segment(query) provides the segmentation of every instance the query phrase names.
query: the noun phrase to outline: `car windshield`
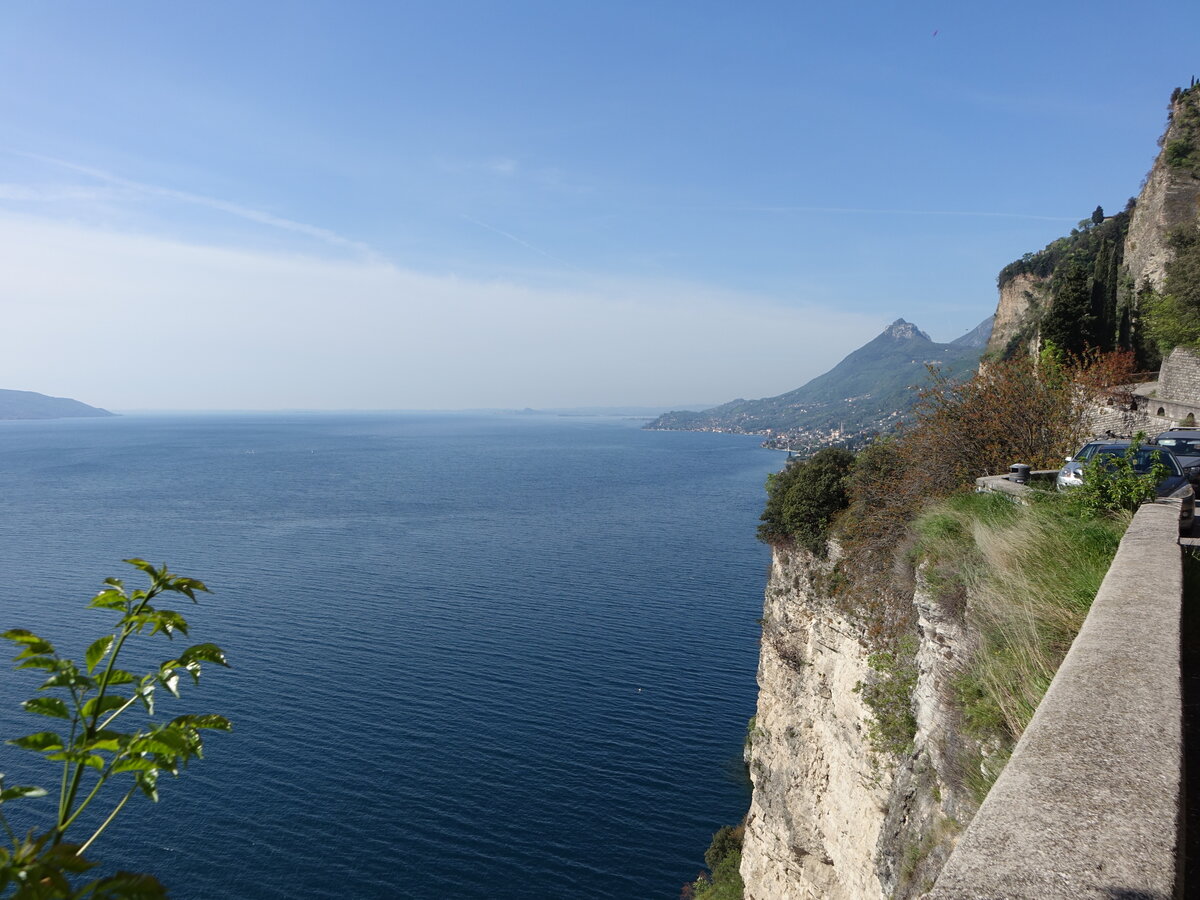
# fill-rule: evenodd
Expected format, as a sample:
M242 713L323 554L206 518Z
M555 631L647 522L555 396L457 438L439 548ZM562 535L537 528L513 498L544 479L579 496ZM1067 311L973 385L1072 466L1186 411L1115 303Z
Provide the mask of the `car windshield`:
M1077 460L1087 460L1091 458L1101 446L1105 446L1105 442L1092 442L1085 445L1072 457Z
M1171 452L1163 452L1154 447L1139 447L1132 459L1133 469L1140 474L1148 473L1156 461L1161 462L1167 474L1178 476L1183 474L1177 461ZM1126 455L1125 451L1117 448L1107 448L1100 452L1103 457L1120 457Z
M1187 456L1200 455L1200 439L1182 438L1167 438L1163 437L1155 441L1158 445L1170 448L1175 453Z

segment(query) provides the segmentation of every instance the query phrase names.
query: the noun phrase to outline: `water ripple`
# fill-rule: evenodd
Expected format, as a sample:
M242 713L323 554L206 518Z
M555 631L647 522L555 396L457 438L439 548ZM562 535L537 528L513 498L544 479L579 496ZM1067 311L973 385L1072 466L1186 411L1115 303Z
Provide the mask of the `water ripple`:
M196 639L218 641L235 668L210 675L177 708L225 711L237 728L209 739L207 757L182 779L163 784L163 803L123 814L99 855L123 866L162 872L176 898L366 898L671 897L699 869L710 834L745 811L745 787L734 777L747 718L752 712L765 550L753 541L763 479L780 458L739 436L644 432L625 421L536 416L328 415L133 418L77 423L0 423L0 481L9 514L0 522L7 585L21 586L5 605L5 627L26 626L83 647L98 618L81 625L76 610L122 555L144 555L205 579L216 593L186 610ZM4 735L24 726L11 693L0 709ZM25 774L35 762L4 749L0 769ZM142 654L148 665L175 647Z

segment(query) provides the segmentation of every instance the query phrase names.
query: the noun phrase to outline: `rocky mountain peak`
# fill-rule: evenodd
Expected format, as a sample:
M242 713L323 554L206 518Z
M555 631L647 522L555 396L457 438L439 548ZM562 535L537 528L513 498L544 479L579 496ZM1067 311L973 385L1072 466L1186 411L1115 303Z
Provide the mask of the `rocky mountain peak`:
M908 322L902 318L899 318L889 326L882 335L898 340L922 339L926 341L931 341L930 337L913 324Z

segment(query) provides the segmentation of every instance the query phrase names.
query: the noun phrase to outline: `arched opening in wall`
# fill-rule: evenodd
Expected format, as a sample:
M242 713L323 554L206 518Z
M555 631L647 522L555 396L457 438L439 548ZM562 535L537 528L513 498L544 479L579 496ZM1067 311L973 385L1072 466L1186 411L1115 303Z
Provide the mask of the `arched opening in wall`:
M1165 415L1165 411L1163 407L1159 407L1157 413L1158 416L1163 416Z
M1182 425L1190 427L1195 427L1196 421L1194 413L1188 413L1181 422Z

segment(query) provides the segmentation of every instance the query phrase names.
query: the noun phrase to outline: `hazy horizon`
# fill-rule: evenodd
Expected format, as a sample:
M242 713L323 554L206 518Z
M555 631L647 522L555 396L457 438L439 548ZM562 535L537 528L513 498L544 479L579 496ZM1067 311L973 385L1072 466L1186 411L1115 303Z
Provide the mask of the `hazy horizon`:
M80 1L6 8L0 42L10 75L0 85L6 136L0 148L0 250L6 343L0 387L75 398L108 409L494 409L605 406L683 408L693 400L771 397L803 385L902 316L944 343L966 332L995 310L995 274L1008 262L1066 233L1096 207L1122 209L1153 162L1171 88L1189 83L1200 7L1169 1L1152 16L1117 2L977 8L935 2L894 8L706 5L380 4L207 3L203 8L133 2L103 7Z

